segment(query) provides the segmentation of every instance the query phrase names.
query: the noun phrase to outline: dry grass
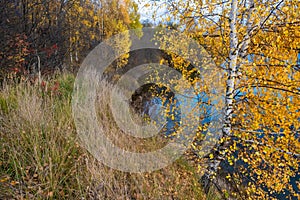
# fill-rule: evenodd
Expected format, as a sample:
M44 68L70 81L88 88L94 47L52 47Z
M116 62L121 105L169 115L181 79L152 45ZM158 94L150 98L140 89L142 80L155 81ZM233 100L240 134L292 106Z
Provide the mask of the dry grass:
M0 161L0 199L205 199L193 167L183 158L166 168L150 173L134 174L117 171L103 165L96 160L83 148L79 145L74 124L72 119L71 102L72 86L74 79L73 75L60 75L54 80L48 81L47 92L45 87L24 83L5 85L0 92L0 144L1 148ZM115 127L109 119L112 119L104 108L99 107L102 120L107 120L107 127ZM113 128L108 135L120 135L120 129ZM60 86L57 90L51 90L58 81ZM126 143L125 138L119 137L118 143Z

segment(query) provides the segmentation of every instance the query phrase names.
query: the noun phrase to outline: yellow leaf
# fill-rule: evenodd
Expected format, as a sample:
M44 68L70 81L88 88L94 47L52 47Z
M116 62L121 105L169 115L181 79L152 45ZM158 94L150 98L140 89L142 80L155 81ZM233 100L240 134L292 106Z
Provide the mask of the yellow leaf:
M13 186L17 185L18 184L20 183L16 181L12 181L10 184Z

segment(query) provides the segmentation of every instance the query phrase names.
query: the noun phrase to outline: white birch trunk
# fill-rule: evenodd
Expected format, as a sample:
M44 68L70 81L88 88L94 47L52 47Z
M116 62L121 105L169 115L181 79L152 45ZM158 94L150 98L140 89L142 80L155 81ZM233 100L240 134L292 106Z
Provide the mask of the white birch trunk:
M39 55L37 53L38 63L38 79L40 85L42 81L41 72L41 63Z
M230 24L230 50L229 57L230 61L228 69L228 77L226 83L225 111L222 133L223 133L222 140L226 140L228 138L232 135L232 120L233 106L235 86L237 72L238 52L239 54L238 44L237 29L236 25L237 21L237 12L238 0L232 0L230 14L229 18ZM203 184L205 190L208 191L211 182L214 182L215 177L219 166L221 161L225 159L225 150L228 146L228 142L222 142L217 148L215 152L213 153L214 155L213 159L210 160L207 171L206 171L202 180Z
M40 85L42 81L41 72L41 63L40 56L38 54L37 50L34 52L36 53L37 61L37 66L36 65L35 68L38 67L37 68L37 69L36 68L35 70L35 74L36 72L36 71L37 70L38 78L37 76L38 80L38 82Z
M75 61L78 62L79 60L78 55L78 51L76 49L75 56Z
M245 59L247 55L247 51L249 46L250 40L252 34L255 29L254 29L253 25L252 12L253 14L255 3L254 5L254 0L249 0L249 8L247 18L247 22L246 27L247 25L247 31L242 43L239 55L241 56L241 58Z
M221 142L216 148L213 152L213 158L209 161L207 170L202 178L204 189L207 193L211 183L216 183L216 174L220 165L221 161L225 159L225 151L229 146L231 142L232 134L233 105L234 101L235 89L237 81L237 77L240 64L247 61L248 50L251 38L258 30L262 28L264 24L269 18L273 11L279 7L283 1L283 0L278 3L271 11L270 15L269 15L255 24L252 16L255 11L255 0L248 0L249 4L246 5L249 6L247 16L247 20L245 26L248 27L240 45L238 39L237 22L238 4L238 0L232 0L231 3L230 14L229 18L230 24L230 40L229 67L227 68L228 76L226 83L225 110L224 120L223 125ZM247 142L253 142L252 140ZM237 60L240 58L242 60Z
M70 62L73 63L73 56L71 51L70 54Z

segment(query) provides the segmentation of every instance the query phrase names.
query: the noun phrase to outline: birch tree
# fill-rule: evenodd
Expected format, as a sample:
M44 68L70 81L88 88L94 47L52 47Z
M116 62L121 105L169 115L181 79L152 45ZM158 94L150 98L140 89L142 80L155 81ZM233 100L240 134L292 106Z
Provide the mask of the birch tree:
M292 179L298 174L299 164L299 119L295 116L299 115L299 67L296 62L299 50L299 22L299 2L294 0L270 0L266 1L248 0L240 1L233 0L229 1L167 1L169 16L163 18L166 22L173 18L173 23L179 24L179 30L196 39L212 56L219 67L224 69L226 75L223 80L226 90L222 137L217 145L207 157L207 166L202 179L204 187L207 193L211 185L215 185L224 193L224 198L235 197L239 196L243 198L274 198L278 195L286 192L289 197L298 196L297 183ZM221 162L232 166L233 172L227 171L226 180L220 178L220 166ZM230 195L224 191L225 187L219 185L225 181L231 188Z

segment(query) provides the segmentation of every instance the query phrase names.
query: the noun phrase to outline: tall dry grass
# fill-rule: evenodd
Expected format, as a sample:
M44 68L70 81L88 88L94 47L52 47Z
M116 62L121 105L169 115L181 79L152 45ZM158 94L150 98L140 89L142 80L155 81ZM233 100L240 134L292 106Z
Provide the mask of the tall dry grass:
M0 91L0 144L1 148L0 161L0 199L206 199L201 189L194 169L186 159L182 158L169 167L150 173L137 174L121 172L105 166L97 161L80 145L72 117L71 103L72 87L74 80L74 75L64 74L46 82L42 85L23 82L16 84L5 84ZM99 117L106 122L108 127L115 127L106 106L99 106ZM123 135L118 128L111 128L109 135ZM118 137L118 144L129 142L124 137Z

